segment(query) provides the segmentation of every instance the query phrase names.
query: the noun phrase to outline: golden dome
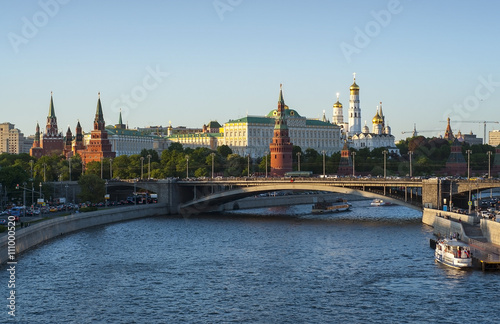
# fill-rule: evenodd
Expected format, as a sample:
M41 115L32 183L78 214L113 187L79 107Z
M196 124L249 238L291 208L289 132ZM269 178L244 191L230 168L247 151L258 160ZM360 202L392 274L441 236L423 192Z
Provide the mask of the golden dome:
M357 85L355 81L353 81L355 82L351 85L350 90L359 90L359 86Z
M342 108L343 107L341 103L337 100L337 101L338 102L334 103L333 108Z
M381 116L379 114L378 109L377 112L373 119L372 118L372 123L375 124L383 124L383 120Z

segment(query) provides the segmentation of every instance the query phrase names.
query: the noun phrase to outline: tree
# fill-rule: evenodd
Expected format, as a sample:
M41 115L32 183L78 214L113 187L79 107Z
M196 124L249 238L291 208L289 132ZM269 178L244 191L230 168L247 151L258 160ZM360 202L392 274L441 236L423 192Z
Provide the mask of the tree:
M82 176L78 182L80 186L81 190L79 197L82 201L89 201L93 203L97 203L104 200L105 192L106 188L105 187L105 181L98 176L94 174L86 174Z
M217 152L223 157L227 159L229 155L231 155L233 153L231 148L229 146L225 145L220 145L222 146L217 147Z

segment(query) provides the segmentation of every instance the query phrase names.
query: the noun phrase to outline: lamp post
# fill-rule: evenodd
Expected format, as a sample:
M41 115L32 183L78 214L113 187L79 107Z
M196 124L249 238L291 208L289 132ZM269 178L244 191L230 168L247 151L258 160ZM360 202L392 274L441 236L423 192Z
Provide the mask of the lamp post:
M133 192L134 196L134 205L138 204L137 203L137 199L136 188L137 179L134 179L134 194Z
M40 182L39 185L39 197L41 200L42 196L42 182Z
M66 207L66 211L67 213L68 205L68 196L67 192L68 188L68 184L66 184L65 187L65 191L66 195L65 193L66 201L65 205Z
M297 155L298 163L298 170L300 173L301 168L300 167L300 162L301 152L297 152L296 155Z
M105 183L105 204L106 208L108 204L108 191L107 193L108 180L106 180Z
M488 178L489 182L491 178L491 161L490 163L492 151L488 151L487 153L488 157ZM490 200L492 197L492 190L490 187Z
M386 165L387 155L388 151L386 150L385 150L382 152L384 156L384 178L386 178Z
M69 181L72 181L72 170L71 166L72 158L70 157L68 161L69 163Z
M469 182L469 197L468 201L469 209L468 211L470 215L471 212L472 206L471 196L471 192L470 175L470 154L473 152L470 150L466 150L466 152L468 156L467 173L467 178Z
M268 158L268 152L266 152L265 155L266 166L265 171L265 176L267 179L268 175L268 161L267 156Z
M187 155L185 156L186 160L186 178L189 179L189 156Z
M31 204L33 207L34 197L34 188L33 171L33 166L34 162L35 161L31 160L28 162L30 163L31 171L31 175L30 179L32 187L31 191L32 195Z
M210 155L211 155L212 161L212 179L214 179L214 161L215 153L212 152Z
M355 160L356 152L354 151L351 152L353 164L353 177L355 177Z
M150 175L151 161L151 155L149 154L147 155L148 161L148 180L150 179Z
M466 154L468 155L467 173L467 178L469 181L470 177L470 154L473 152L470 150L466 150Z
M26 199L25 195L26 191L26 187L27 183L25 182L23 182L23 215L25 218L26 214Z
M110 179L114 179L113 178L112 166L113 158L110 158Z
M100 156L101 168L101 179L103 179L103 159L105 158L101 157Z
M323 158L323 178L325 178L325 154L326 154L325 150L322 150Z
M410 164L409 175L411 179L412 176L412 159L413 151L410 151L408 152L409 156L409 166Z
M144 157L141 156L140 158L141 164L141 181L143 178L143 165Z
M247 177L250 177L250 154L248 154L247 157Z

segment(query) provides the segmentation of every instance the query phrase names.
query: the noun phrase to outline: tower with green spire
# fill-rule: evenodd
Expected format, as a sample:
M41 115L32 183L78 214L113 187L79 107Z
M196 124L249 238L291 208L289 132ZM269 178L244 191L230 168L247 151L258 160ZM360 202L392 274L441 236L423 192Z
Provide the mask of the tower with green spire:
M288 172L292 171L292 156L293 144L290 142L289 131L286 118L285 109L285 104L282 89L282 85L280 85L280 91L279 95L278 106L273 133L274 134L271 144L270 142L271 165L271 175L276 176L284 176Z
M126 125L124 123L123 125L122 118L122 112L120 108L119 119L118 124L117 124L113 127L116 129L126 129Z
M40 128L37 122L37 135L34 136L38 138L38 143L35 139L32 149L36 150L30 150L30 154L33 156L38 157L46 155L52 155L54 154L59 155L63 153L64 145L64 138L62 134L58 130L57 122L57 118L55 112L53 97L53 93L51 91L51 95L49 107L49 112L47 118L45 133L42 135L40 132Z

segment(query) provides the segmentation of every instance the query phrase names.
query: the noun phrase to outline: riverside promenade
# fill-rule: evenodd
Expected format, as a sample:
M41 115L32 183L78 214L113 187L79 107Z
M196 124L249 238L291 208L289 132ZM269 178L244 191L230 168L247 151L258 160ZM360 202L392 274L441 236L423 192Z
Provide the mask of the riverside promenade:
M85 213L79 213L50 219L39 222L23 228L17 227L13 236L8 230L0 235L0 264L17 260L17 255L28 249L55 237L76 231L90 227L123 221L160 215L165 215L166 204L158 203L160 204L150 204L145 207L144 205L107 209ZM9 260L9 248L12 254L14 250L13 246L15 246L15 258Z

